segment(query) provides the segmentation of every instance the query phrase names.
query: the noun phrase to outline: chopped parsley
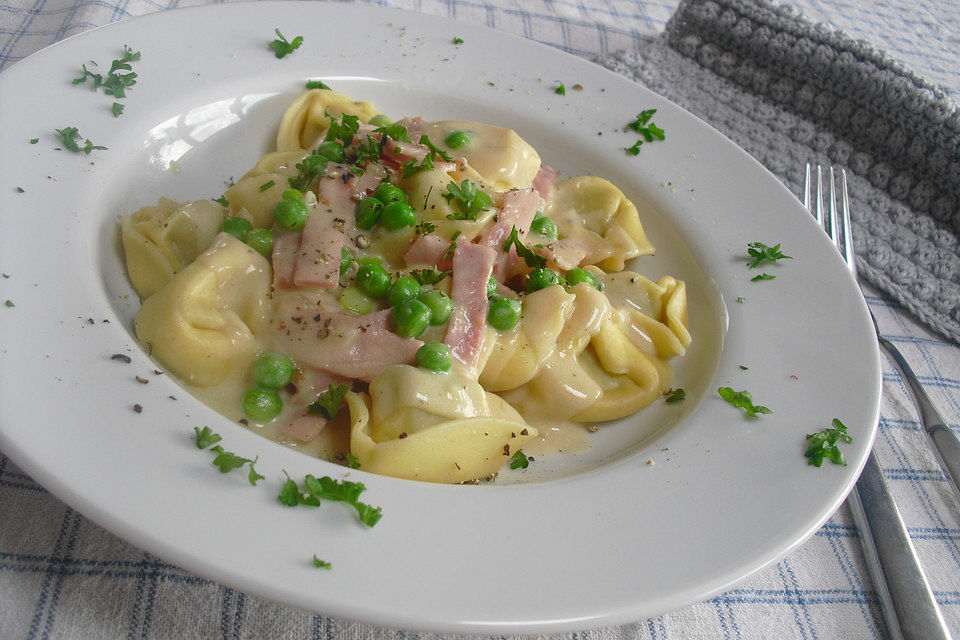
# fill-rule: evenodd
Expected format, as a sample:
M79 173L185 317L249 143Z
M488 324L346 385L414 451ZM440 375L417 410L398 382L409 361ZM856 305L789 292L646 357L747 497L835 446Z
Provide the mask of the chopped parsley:
M315 568L328 569L326 570L332 569L332 563L328 562L321 559L315 554L312 561Z
M510 460L509 465L511 469L524 469L528 468L529 464L529 460L525 454L521 450L517 450L514 454Z
M383 137L392 139L399 142L411 142L407 130L404 126L397 124L381 125L374 130L375 133L380 133Z
M765 280L771 280L776 278L776 276L766 273L761 273L751 278L752 283L753 282Z
M123 114L124 105L118 102L114 102L112 105L111 110L114 117L118 117Z
M846 466L846 461L838 446L838 442L851 443L853 438L847 434L846 427L839 419L835 418L832 421L832 427L813 434L807 434L808 445L805 455L808 459L808 464L813 466L820 467L824 459L829 459L835 464Z
M757 418L759 414L770 414L773 412L768 408L761 405L754 405L751 394L747 391L736 391L729 387L720 387L718 390L719 395L726 401L736 407L743 409L748 417Z
M461 38L459 37L455 37L452 39L452 43L455 44L461 44L465 41Z
M6 299L4 303L5 306L9 308L13 308L16 306L15 305L10 299Z
M669 391L664 397L665 403L672 404L679 403L684 401L686 396L684 388L679 388Z
M276 184L274 180L271 180L267 182L260 185L259 189L260 193L266 191L272 187Z
M132 71L131 62L140 61L141 55L139 51L135 52L129 46L124 45L122 58L113 60L109 71L106 77L101 74L94 73L88 70L84 63L81 75L73 80L72 84L84 83L89 77L92 81L94 90L103 86L105 94L124 99L126 93L136 82L137 74ZM97 63L91 62L95 67Z
M425 285L435 285L452 273L450 270L441 271L434 267L410 270L410 276L422 286Z
M107 147L93 144L89 139L85 138L82 147L79 142L82 137L76 127L64 127L66 128L55 130L60 137L61 143L66 150L77 153L83 153L88 155L95 150L106 150Z
M210 446L215 444L222 439L220 435L212 431L208 426L204 426L202 429L194 426L196 446L200 449L205 449Z
M252 460L244 458L233 453L225 450L218 444L209 449L217 454L212 463L219 468L222 474L239 468Z
M650 120L656 112L656 109L648 109L640 112L634 121L629 122L625 127L638 133L643 137L636 141L634 145L626 149L627 153L631 155L638 155L641 147L644 141L649 142L656 140L665 140L665 131Z
M292 41L288 41L277 28L275 31L277 38L270 42L269 47L274 51L276 58L282 58L292 53L301 46L303 40L303 36L296 36Z
M36 144L39 142L39 138L33 138L29 140L30 145L31 144Z
M415 227L415 233L421 235L426 235L436 230L436 226L434 223L427 221L420 221Z
M743 297L738 297L736 300L737 303L743 303L747 300Z
M763 264L768 263L772 264L781 259L792 259L791 256L785 255L781 252L779 243L772 247L768 246L761 242L752 242L747 245L749 256L754 259L747 264L748 268L753 269Z
M515 225L503 247L504 252L509 251L511 244L516 248L517 255L523 259L528 266L534 269L542 268L546 267L546 259L527 247L520 241L518 232Z
M343 502L354 507L361 522L369 527L373 527L382 517L382 511L380 507L373 507L360 501L359 497L366 488L362 483L343 480L335 480L327 476L317 478L312 475L306 474L302 488L284 472L286 476L286 480L278 497L279 501L286 506L319 506L320 499Z
M338 413L344 397L351 387L347 384L331 384L326 391L319 394L316 401L308 406L307 410L309 414L322 416L328 420L334 420Z
M359 459L354 455L352 453L348 453L346 457L347 465L350 469L359 469L361 466Z
M558 86L554 89L554 93L558 94L559 95L564 95L566 94L566 90L565 86L563 82L560 82Z
M432 142L427 135L422 135L419 141L420 144L426 146L429 150L429 156L433 161L437 156L446 161L452 161L452 157L446 152L435 145Z
M309 90L310 89L318 89L331 90L330 87L323 82L319 80L310 80L306 82L305 88Z
M490 196L469 179L464 179L458 187L454 181L447 184L447 192L441 196L457 209L457 212L446 215L449 220L476 220L479 213L488 209L492 201Z
M416 159L412 159L402 165L402 177L405 179L410 177L421 171L426 170L431 171L435 169L431 159L431 155L428 154L418 163Z

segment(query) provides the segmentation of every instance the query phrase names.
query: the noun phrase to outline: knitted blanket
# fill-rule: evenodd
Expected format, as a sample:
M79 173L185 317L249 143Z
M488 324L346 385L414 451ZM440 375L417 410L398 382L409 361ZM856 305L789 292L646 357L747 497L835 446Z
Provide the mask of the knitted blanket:
M625 51L596 59L601 65L630 77L710 123L761 162L796 194L802 193L805 162L828 164L847 169L858 273L937 332L960 344L960 110L945 94L865 42L856 41L761 0L683 0L662 35L638 51Z

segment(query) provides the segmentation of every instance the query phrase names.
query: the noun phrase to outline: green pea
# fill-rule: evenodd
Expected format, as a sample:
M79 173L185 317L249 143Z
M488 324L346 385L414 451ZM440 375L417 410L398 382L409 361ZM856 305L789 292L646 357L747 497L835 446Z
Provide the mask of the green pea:
M383 202L374 197L364 197L357 205L355 216L357 227L367 230L372 229L376 224L379 221L383 207Z
M378 114L369 119L369 124L379 128L379 127L388 126L394 123L393 122L392 119L384 114Z
M375 298L380 298L386 295L391 283L389 275L385 269L378 264L372 263L367 263L361 265L357 272L356 279L356 285L365 293Z
M365 256L358 259L358 263L361 265L365 265L369 264L381 266L382 265L382 261L380 257L375 255L368 255L370 256Z
M275 205L273 211L274 218L280 226L293 231L301 230L309 216L309 210L306 204L299 200L281 199Z
M278 416L282 409L283 403L276 391L271 389L256 388L248 391L244 394L242 401L242 407L245 414L248 418L256 422L261 423L269 422Z
M597 278L595 274L582 268L576 267L568 271L566 275L566 281L568 286L572 287L579 283L583 282L596 289L602 292L603 288L602 285Z
M448 135L445 140L446 145L451 148L460 148L468 145L472 142L470 136L466 131L458 130Z
M396 201L407 203L407 197L404 191L399 187L389 182L381 182L375 189L372 196L386 204Z
M281 197L282 199L297 200L302 200L303 196L302 192L300 190L293 188L289 188L282 192Z
M532 292L561 283L561 278L559 274L548 268L536 268L529 274L527 282L527 291Z
M268 259L272 257L274 239L274 235L272 231L268 229L254 229L248 232L244 240L246 244Z
M492 275L488 281L486 289L486 293L487 299L494 295L497 291L499 286L497 281Z
M434 342L436 343L427 343L421 346L416 353L415 358L416 364L425 369L433 371L448 371L452 363L452 355L446 344Z
M409 338L419 337L429 325L431 314L429 307L418 299L406 299L393 307L391 317L394 331L402 337Z
M346 159L343 145L340 144L334 141L323 141L314 152L315 155L337 162L345 162Z
M403 276L397 279L390 287L387 293L387 298L388 302L391 306L395 306L404 299L417 298L421 292L421 286L414 278Z
M359 288L354 286L344 288L341 292L339 299L340 305L347 310L360 315L364 315L370 313L373 309L373 300Z
M487 320L491 327L500 331L505 331L511 329L516 325L520 318L522 309L522 305L520 299L509 298L498 294L490 297Z
M341 256L340 263L339 272L341 276L345 274L349 269L351 264L352 264L353 258L352 254L343 246L341 249Z
M412 226L416 224L416 216L412 207L404 202L396 201L392 201L384 205L380 215L380 223L389 230L397 230L408 226Z
M547 238L554 239L558 238L558 228L555 222L550 218L545 216L536 218L531 222L531 230L535 233Z
M251 222L244 218L234 217L229 218L225 218L222 225L222 231L231 234L243 242L246 238L247 234L252 230L252 226Z
M281 389L291 382L296 366L293 360L288 355L272 352L261 352L255 360L252 369L252 376L255 384L261 387L269 389Z
M452 302L450 298L441 291L436 289L431 289L420 294L418 299L428 307L431 313L430 325L440 325L447 321L452 310Z

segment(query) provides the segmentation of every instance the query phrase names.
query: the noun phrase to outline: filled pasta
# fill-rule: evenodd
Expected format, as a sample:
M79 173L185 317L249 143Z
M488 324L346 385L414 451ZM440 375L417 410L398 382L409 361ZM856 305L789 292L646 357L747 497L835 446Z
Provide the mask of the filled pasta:
M275 145L224 194L225 207L210 201L180 203L165 199L119 220L129 276L144 300L135 322L138 339L162 365L220 410L271 437L301 450L374 473L426 482L461 483L491 479L529 447L550 452L547 434L560 424L582 430L630 415L662 396L674 381L670 360L684 355L692 340L685 283L667 274L654 281L626 268L628 262L655 251L640 222L644 213L608 180L588 175L562 180L513 129L459 120L390 119L370 103L326 89L312 89L293 100L280 121Z

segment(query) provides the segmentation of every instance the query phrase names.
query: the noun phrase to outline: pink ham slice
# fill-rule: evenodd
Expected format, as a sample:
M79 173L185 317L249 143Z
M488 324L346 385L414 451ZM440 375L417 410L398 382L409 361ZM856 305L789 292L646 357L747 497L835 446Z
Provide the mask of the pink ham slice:
M326 425L327 421L323 416L311 414L306 409L302 409L291 418L288 423L281 427L280 432L283 437L289 440L293 440L304 443L309 442L316 438Z
M353 226L355 203L353 199L353 189L350 184L339 177L326 176L320 179L318 190L318 203L308 218L302 232L300 246L296 255L296 265L292 283L297 286L316 286L329 289L335 288L338 284L341 252L349 226Z
M526 237L537 211L541 205L541 197L535 189L509 190L504 196L501 210L497 217L497 221L482 234L479 243L493 248L497 253L494 269L495 278L500 282L504 282L515 276L527 272L525 262L517 255L515 247L510 247L509 251L503 252L503 246L515 226L521 241Z
M300 406L287 423L280 427L280 434L287 439L305 443L311 441L317 437L327 424L327 420L322 416L310 413L307 407L316 400L317 395L325 391L333 384L350 384L351 380L335 375L299 363L299 374L295 376L294 381L296 392L291 400L295 406Z
M346 378L370 381L387 367L396 364L412 364L417 350L423 343L419 340L402 338L389 329L389 309L359 316L341 310L312 305L279 311L274 326L273 349L288 354L301 364Z
M547 199L556 183L559 175L558 172L547 164L542 164L532 183L533 188L537 191L542 198Z
M275 234L272 255L273 280L275 289L288 289L293 287L293 281L297 258L297 251L300 245L300 232L293 232L280 231Z
M484 339L488 302L486 291L487 284L491 275L496 253L491 247L471 243L461 239L457 241L452 261L452 281L450 297L453 303L453 310L449 319L445 342L454 357L475 374L476 363Z
M404 260L408 266L436 266L444 270L450 268L451 263L449 258L443 259L449 248L450 243L439 236L431 233L416 238L407 248L404 253Z

